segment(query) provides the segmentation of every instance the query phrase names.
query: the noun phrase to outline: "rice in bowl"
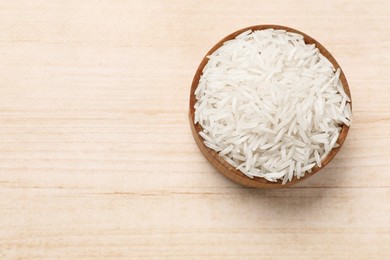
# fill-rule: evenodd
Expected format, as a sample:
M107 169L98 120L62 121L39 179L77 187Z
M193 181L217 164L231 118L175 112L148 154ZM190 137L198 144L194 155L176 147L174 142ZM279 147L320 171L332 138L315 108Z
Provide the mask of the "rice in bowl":
M194 118L194 123L202 126L199 134L203 139L205 145L216 152L227 162L250 178L259 177L271 182L281 180L284 185L294 177L299 179L316 166L321 167L324 159L337 144L342 125L350 126L352 113L350 99L344 90L340 77L340 69L334 67L330 61L321 54L314 44L306 44L302 35L282 30L266 29L268 30L249 30L226 42L209 56L194 94L196 98Z

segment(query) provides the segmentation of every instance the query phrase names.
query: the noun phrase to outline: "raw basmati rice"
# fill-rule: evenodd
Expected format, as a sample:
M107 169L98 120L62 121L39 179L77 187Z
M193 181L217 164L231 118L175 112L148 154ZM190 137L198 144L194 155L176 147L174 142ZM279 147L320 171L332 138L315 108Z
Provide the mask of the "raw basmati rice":
M282 30L267 29L254 31L248 30L239 35L235 39L227 41L218 49L208 57L208 62L204 69L195 93L196 98L194 123L199 123L202 128L200 135L204 140L205 145L219 153L227 162L250 178L259 177L274 182L281 180L284 185L295 176L299 179L316 166L322 167L322 162L334 147L338 147L337 141L343 124L350 126L352 114L349 98L343 88L340 78L340 68L336 69L328 59L321 54L314 44L305 44L302 35Z

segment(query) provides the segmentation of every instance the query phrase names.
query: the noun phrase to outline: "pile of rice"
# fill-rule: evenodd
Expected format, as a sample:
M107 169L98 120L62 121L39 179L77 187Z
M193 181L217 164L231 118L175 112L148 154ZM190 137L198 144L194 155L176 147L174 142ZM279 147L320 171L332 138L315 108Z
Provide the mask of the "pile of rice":
M208 62L204 69L195 93L196 98L194 122L201 125L202 131L198 133L204 140L204 144L215 151L230 164L250 178L260 177L272 182L282 180L283 185L294 177L301 178L315 166L322 167L321 161L331 152L333 147L338 147L337 141L343 124L350 126L352 114L349 97L345 94L340 78L340 68L336 70L330 61L321 54L314 44L305 44L302 35L281 30L266 29L268 30L246 31L232 40L227 41L208 58Z

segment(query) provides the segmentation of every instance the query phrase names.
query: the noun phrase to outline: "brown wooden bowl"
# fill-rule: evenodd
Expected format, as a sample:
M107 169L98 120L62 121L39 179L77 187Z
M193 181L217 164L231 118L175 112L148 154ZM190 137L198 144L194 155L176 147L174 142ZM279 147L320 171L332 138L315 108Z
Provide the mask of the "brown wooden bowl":
M293 185L315 174L330 162L338 152L343 144L347 136L349 130L349 126L343 125L341 132L337 141L339 147L333 149L329 154L322 162L322 167L315 166L310 173L306 172L304 176L299 179L294 176L291 182L288 182L284 185L282 185L282 181L272 182L260 177L255 177L251 179L225 161L218 153L203 144L203 138L198 134L202 129L200 124L194 124L194 115L195 111L194 107L196 100L194 93L198 85L202 71L208 61L207 56L212 54L215 51L222 46L225 41L233 39L238 35L250 29L253 30L276 29L280 29L300 34L304 36L304 40L306 44L314 44L325 57L333 64L336 69L340 67L341 71L340 78L347 95L351 98L350 90L346 79L344 73L335 59L320 43L311 37L297 30L288 27L277 25L255 25L237 31L227 36L221 40L209 50L201 62L196 72L192 82L190 93L189 112L189 116L192 133L196 143L203 154L210 163L222 174L231 180L235 182L248 187L263 188L278 188Z

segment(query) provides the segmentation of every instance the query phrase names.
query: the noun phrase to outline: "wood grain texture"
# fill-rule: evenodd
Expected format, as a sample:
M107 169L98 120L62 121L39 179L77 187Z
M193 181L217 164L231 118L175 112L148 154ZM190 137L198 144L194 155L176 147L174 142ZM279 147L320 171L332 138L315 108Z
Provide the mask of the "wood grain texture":
M276 182L272 182L260 177L249 178L239 170L228 163L216 152L205 145L204 140L199 134L202 130L201 124L194 124L195 118L195 105L197 101L196 99L195 92L198 86L203 71L209 60L207 57L212 54L222 46L226 42L235 38L239 35L249 30L253 31L260 30L265 30L269 29L282 30L289 32L297 33L303 36L306 44L314 44L321 54L331 62L334 68L341 70L340 79L345 92L349 97L351 102L347 102L352 106L352 100L349 86L344 73L336 60L324 46L316 40L304 33L295 29L289 27L278 25L256 25L244 28L232 33L225 37L217 43L206 53L197 69L191 85L189 101L189 121L194 139L200 150L207 160L223 175L235 182L244 186L254 188L282 188L297 184L298 183L305 180L318 172L322 169L334 158L341 148L346 139L349 130L349 126L343 125L338 138L337 143L339 147L333 149L322 161L322 167L315 166L309 174L308 172L301 178L293 177L292 180L283 185L281 180Z
M343 258L348 259L388 259L390 255L390 75L388 71L390 66L390 2L385 0L363 1L253 1L249 0L237 1L151 1L83 0L0 1L0 259L70 259L113 258L185 259L190 258L223 259L295 259ZM305 32L319 41L337 58L348 80L354 104L354 121L343 148L326 168L311 178L291 188L275 190L254 190L240 187L217 173L199 151L192 137L188 121L188 99L192 78L201 59L214 43L231 32L255 24L282 24Z

